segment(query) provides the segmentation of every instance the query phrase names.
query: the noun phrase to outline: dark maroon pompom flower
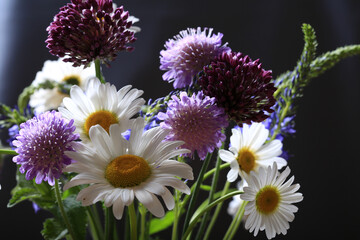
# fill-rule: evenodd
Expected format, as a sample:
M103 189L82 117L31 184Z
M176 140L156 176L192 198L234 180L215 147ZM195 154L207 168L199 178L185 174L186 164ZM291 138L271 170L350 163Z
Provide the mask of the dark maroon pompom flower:
M72 0L72 2L60 8L60 12L54 17L54 20L47 29L49 34L46 42L51 54L64 58L64 62L72 62L74 66L86 65L96 59L100 59L103 62L108 65L110 61L114 60L118 52L123 50L130 51L134 48L126 44L133 43L136 39L133 32L129 29L133 23L128 19L129 15L128 12L124 10L122 6L113 10L113 5L112 0Z
M271 81L273 72L264 70L258 60L252 61L250 57L241 53L237 53L233 52L229 53L224 52L203 69L203 73L201 73L198 82L205 94L211 97L215 97L218 106L224 108L226 113L240 126L244 123L251 124L251 121L258 122L265 120L268 116L265 111L269 113L274 111L270 108L277 102L272 95L276 89Z

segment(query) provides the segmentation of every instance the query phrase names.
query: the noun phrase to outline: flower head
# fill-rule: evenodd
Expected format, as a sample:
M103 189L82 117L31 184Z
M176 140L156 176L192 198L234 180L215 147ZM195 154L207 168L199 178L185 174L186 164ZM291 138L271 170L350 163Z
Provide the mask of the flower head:
M63 153L66 151L74 151L75 143L74 141L78 139L79 135L74 133L75 127L72 120L69 122L61 117L61 113L54 111L43 113L21 124L19 134L13 142L13 144L16 148L15 151L19 154L13 158L13 162L21 165L19 169L20 173L26 173L26 179L29 180L35 177L35 181L38 185L43 181L47 181L50 185L54 185L55 178L59 178L62 172L63 168L71 163L71 159Z
M46 60L41 71L37 72L35 79L31 85L39 89L32 94L30 98L29 105L34 108L36 113L44 112L50 110L57 109L61 105L63 98L68 96L68 92L64 92L63 90L65 86L77 85L84 90L87 84L88 80L95 77L95 70L93 64L88 68L83 68L73 67L71 63L63 62L60 58L56 61ZM51 88L46 87L40 88L42 85L46 85L47 80L51 82L50 85L56 85Z
M232 135L230 138L231 147L227 150L219 149L219 155L222 160L230 163L231 168L227 176L228 181L231 182L235 181L239 175L243 178L252 171L258 171L259 167L266 167L276 162L279 169L287 165L286 160L280 157L282 150L282 143L278 140L274 140L265 144L268 136L269 132L262 123L254 123L250 126L244 123L242 130L235 128L232 129Z
M142 95L143 91L136 89L131 89L131 85L126 86L117 91L115 86L109 83L103 84L97 79L91 79L84 93L82 89L77 86L73 86L70 91L70 98L66 97L63 101L64 107L59 107L59 110L66 119L74 119L77 133L79 133L82 141L89 141L89 131L92 126L99 124L108 132L111 124L119 124L123 132L129 129L129 125L132 117L140 111L141 107L145 102L143 98L138 98Z
M241 53L230 52L230 53L224 52L207 66L205 67L203 72L200 76L198 82L205 94L211 97L215 97L217 105L224 108L229 117L240 125L243 123L260 122L268 117L265 112L274 112L271 108L276 102L273 94L276 89L273 83L270 82L272 78L271 71L265 71L258 60L252 61L250 57Z
M51 54L55 55L59 57L64 57L64 62L72 62L74 66L86 65L96 59L99 59L107 64L117 56L117 52L124 50L129 51L134 49L127 44L135 41L134 35L134 31L129 30L133 22L127 18L130 16L126 10L125 12L122 6L114 10L112 0L72 0L72 2L61 8L59 13L54 18L54 20L47 29L49 34L46 42Z
M268 239L274 238L278 234L282 233L284 236L289 228L289 222L294 221L294 214L299 209L292 204L303 200L303 195L297 192L300 187L299 184L292 184L294 180L294 175L286 182L285 181L291 172L288 166L281 174L278 173L276 164L274 161L273 165L266 168L260 168L258 173L252 171L246 178L249 187L244 187L244 193L240 195L241 200L249 201L245 208L245 215L249 215L246 220L245 224L245 228L252 232L254 231L254 237L258 234L259 230L265 230Z
M201 71L204 66L210 63L210 61L219 55L223 52L230 51L230 48L226 47L227 44L222 45L221 40L224 34L220 33L216 35L212 34L213 28L201 30L200 26L197 29L191 28L182 31L172 39L169 39L165 44L166 50L162 50L160 53L160 61L161 65L159 69L167 71L163 76L164 81L174 81L173 86L176 88L182 88L188 86L192 83L193 78L197 73Z
M90 148L82 143L80 143L81 148L76 152L68 152L67 154L76 161L66 168L66 171L75 172L79 174L72 179L63 187L66 189L83 184L91 184L79 192L77 198L85 206L91 205L104 199L105 207L113 206L113 210L114 216L118 219L122 218L124 207L129 205L133 202L135 197L154 215L158 217L164 216L164 210L162 205L156 195L160 195L168 209L174 208L174 199L171 193L166 186L173 187L186 194L190 194L190 190L185 183L176 177L188 179L193 179L192 169L188 164L169 159L190 151L186 149L176 149L184 142L178 141L163 141L169 130L156 127L144 132L145 123L143 118L139 117L133 122L129 141L125 140L121 134L121 129L118 124L111 125L109 135L104 129L99 126L95 126L90 129L90 138L96 147Z
M166 113L158 112L158 118L164 122L159 123L161 127L171 130L167 138L169 140L180 140L186 143L181 147L183 147L191 150L191 154L186 154L186 156L193 156L195 149L200 159L204 159L209 152L213 152L215 147L220 147L222 142L226 137L221 131L223 128L228 126L228 122L223 110L214 104L215 99L207 96L204 96L202 92L195 93L190 97L188 97L186 92L181 92L179 98L173 94L172 99L168 103L168 109Z

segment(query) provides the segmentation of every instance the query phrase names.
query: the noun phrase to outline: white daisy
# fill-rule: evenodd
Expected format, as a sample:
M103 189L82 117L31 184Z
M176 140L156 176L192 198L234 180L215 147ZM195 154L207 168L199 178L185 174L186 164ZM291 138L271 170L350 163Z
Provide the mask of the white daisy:
M287 161L279 156L282 152L282 144L280 140L274 140L265 144L269 134L269 132L262 123L254 123L250 126L244 123L242 130L235 128L232 129L232 135L230 138L230 146L229 150L220 150L219 155L222 160L230 163L231 168L227 176L228 181L231 182L235 181L239 174L242 178L246 175L250 173L250 171L257 171L261 167L271 166L273 162L276 162L279 169L287 165Z
M281 174L277 171L278 167L275 161L272 167L268 165L267 169L261 167L257 173L253 171L245 178L248 183L248 187L244 187L244 193L240 195L240 198L245 201L249 201L245 208L245 215L249 215L245 223L245 228L252 232L254 231L254 237L258 234L259 230L265 230L267 238L270 239L281 233L285 235L289 226L289 222L294 221L294 213L297 212L298 208L292 204L303 200L303 194L296 192L301 186L298 184L292 184L295 176L292 176L287 182L283 183L291 172L288 166Z
M96 77L95 70L93 64L87 68L73 67L71 63L66 63L61 60L63 59L59 59L54 61L50 60L45 61L43 67L41 71L37 72L35 79L32 83L33 86L38 86L48 81L59 83L64 83L81 86L80 88L84 89L89 79ZM47 110L56 109L60 106L64 97L69 96L56 87L52 89L42 89L36 90L30 98L29 105L35 109L35 112L39 113L47 111Z
M129 129L129 125L131 122L130 118L139 112L142 106L146 101L142 98L138 98L143 94L143 90L131 89L131 85L126 86L117 91L115 86L108 83L103 84L97 79L90 79L85 91L85 94L79 86L73 86L70 91L70 97L63 98L63 103L65 107L59 107L59 110L66 119L74 119L74 124L76 127L76 132L80 134L81 141L89 141L89 131L92 126L99 124L108 132L111 124L120 124L121 131L123 132Z
M78 152L65 152L68 156L76 161L68 166L65 171L79 173L66 184L65 183L64 189L83 184L91 184L79 192L77 199L82 202L83 206L87 206L103 200L106 207L113 206L113 211L114 215L117 219L121 219L123 212L125 206L129 206L134 200L134 196L154 215L158 217L164 216L164 210L162 204L155 195L161 196L167 208L171 210L174 206L174 199L167 186L173 187L186 194L190 194L190 189L185 183L176 177L193 180L193 175L192 168L188 165L169 158L171 158L191 151L184 149L176 149L185 142L179 141L163 141L168 133L168 130L156 127L144 132L145 120L139 116L133 123L129 142L122 137L121 127L117 124L111 125L109 134L99 125L95 126L90 129L90 138L96 147L91 147L80 142Z

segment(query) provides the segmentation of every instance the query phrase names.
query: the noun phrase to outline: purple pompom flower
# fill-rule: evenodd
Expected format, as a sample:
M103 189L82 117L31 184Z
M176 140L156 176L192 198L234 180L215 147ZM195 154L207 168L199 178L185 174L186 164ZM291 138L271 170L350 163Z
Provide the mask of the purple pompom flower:
M250 57L241 53L230 52L232 53L224 53L211 62L208 66L204 67L204 71L199 78L198 82L205 94L211 97L215 97L217 105L224 108L229 117L233 120L241 127L243 123L250 124L252 121L257 122L261 122L267 118L266 112L273 113L272 107L276 101L273 95L276 88L272 82L272 72L264 70L259 60L252 61Z
M86 65L96 59L100 59L103 62L108 65L110 61L114 60L118 52L123 50L130 51L134 49L126 44L135 42L134 32L129 29L132 24L128 12L124 10L122 6L113 10L113 5L112 0L72 0L72 2L61 8L59 13L54 18L54 20L47 29L49 34L46 42L51 54L59 57L63 57L65 62L72 62L74 66Z
M55 184L55 179L60 177L63 168L71 163L71 159L64 154L65 151L74 151L76 142L73 142L79 138L79 134L74 134L75 126L73 126L73 119L69 122L61 117L61 113L54 111L43 113L21 124L19 133L13 143L16 148L15 151L19 154L13 158L13 162L21 165L19 169L21 173L26 173L25 177L28 180L35 178L35 182L39 185L42 181L46 181L52 186Z
M222 40L223 34L219 33L216 35L212 34L213 29L211 27L207 33L207 27L202 31L199 26L197 29L191 28L182 31L172 39L169 39L165 44L166 50L162 50L160 53L160 61L161 65L159 69L167 71L163 75L163 80L171 82L174 81L173 85L175 89L182 88L188 86L192 83L193 78L197 73L201 71L204 66L209 64L212 59L224 52L230 51L230 48L226 46L227 44L222 45Z
M193 157L195 149L199 157L203 160L207 154L213 152L216 147L220 147L222 142L227 137L220 131L224 128L228 126L228 121L223 109L218 107L214 103L216 99L204 95L202 92L195 93L189 98L186 92L181 92L179 98L173 94L172 99L168 103L168 109L166 113L160 112L158 114L158 119L163 120L160 124L161 128L172 129L167 137L167 140L180 140L186 142L180 147L191 150L191 153L183 154L186 156Z

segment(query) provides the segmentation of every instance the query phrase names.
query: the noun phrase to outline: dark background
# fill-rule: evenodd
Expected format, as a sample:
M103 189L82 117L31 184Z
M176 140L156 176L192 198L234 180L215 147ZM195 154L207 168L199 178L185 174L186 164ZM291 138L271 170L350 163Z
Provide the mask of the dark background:
M137 25L143 29L137 36L134 53L120 53L109 69L104 67L103 71L107 81L114 83L118 87L128 84L145 91L144 99L157 98L165 95L172 89L172 85L161 80L163 72L159 70L159 53L163 48L165 41L187 27L213 27L215 33L220 32L224 34L223 42L228 42L232 50L244 52L254 59L259 57L265 69L272 69L274 77L295 66L303 46L302 23L309 23L315 28L319 45L318 50L319 54L347 44L360 43L360 0L284 1L195 1L169 1L151 0L147 1L125 0L120 2L131 14L141 19ZM294 138L285 139L284 146L293 156L289 161L289 166L296 177L295 182L301 184L300 192L304 193L304 201L298 204L299 210L286 236L279 236L275 239L354 239L359 236L358 230L360 226L360 198L357 192L359 188L359 163L358 144L360 108L358 106L360 95L360 57L356 56L345 60L312 82L306 89L304 98L300 100L296 121L297 132ZM49 54L44 42L47 36L46 28L60 7L65 4L67 0L0 0L0 101L11 106L15 105L18 94L34 80L37 71L40 71L45 60L57 58ZM41 239L42 222L47 214L41 211L36 215L28 201L8 210L6 206L10 196L10 191L15 185L15 164L8 157L4 163L0 181L0 239L36 239ZM224 212L211 239L221 239L232 218ZM245 230L240 229L237 238L252 239L252 235ZM193 161L194 171L198 172L199 162ZM256 239L265 239L265 233L261 231Z

